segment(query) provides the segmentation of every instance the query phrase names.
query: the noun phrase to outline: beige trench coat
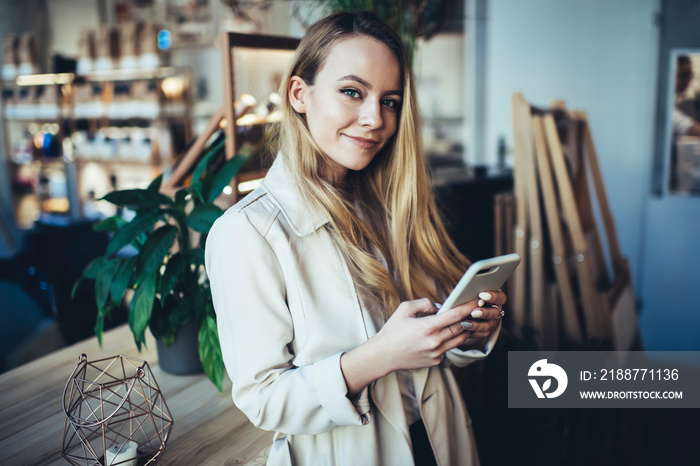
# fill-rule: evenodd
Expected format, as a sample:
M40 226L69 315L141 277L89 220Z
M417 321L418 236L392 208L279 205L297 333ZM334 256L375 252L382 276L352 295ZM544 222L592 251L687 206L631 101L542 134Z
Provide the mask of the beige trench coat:
M284 168L284 162L280 155L261 185L217 220L208 237L205 260L211 286L225 366L233 384L232 396L235 403L257 427L275 432L268 465L413 465L410 436L395 372L379 379L354 397L348 398L346 385L340 367L340 356L368 339L379 331L356 291L348 269L325 225L328 221L302 201ZM421 414L439 465L474 465L479 463L470 420L453 375L447 367L450 363L462 366L487 356L498 336L496 331L489 339L485 351L449 351L441 367L412 371Z

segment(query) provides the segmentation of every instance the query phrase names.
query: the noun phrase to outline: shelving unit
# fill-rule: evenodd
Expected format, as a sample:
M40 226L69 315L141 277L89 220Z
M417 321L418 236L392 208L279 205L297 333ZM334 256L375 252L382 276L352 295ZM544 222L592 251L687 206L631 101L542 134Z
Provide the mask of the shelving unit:
M228 161L246 144L255 155L251 157L218 200L222 208L233 205L241 196L252 190L267 171L264 140L266 131L277 119L279 113L275 113L276 104L270 100L276 95L282 77L301 39L279 36L254 35L225 32L219 36L218 44L221 50L224 76L224 104L213 116L207 126L190 147L163 185L164 192L171 193L179 187L185 185L212 135L222 129L226 135L225 146L225 156Z
M102 71L81 75L71 73L18 76L13 82L3 82L3 112L14 215L18 227L29 230L36 220L56 224L66 224L86 219L90 220L110 213L93 201L111 190L144 187L159 173L173 165L176 157L192 138L192 112L191 79L189 70L167 67L150 69Z

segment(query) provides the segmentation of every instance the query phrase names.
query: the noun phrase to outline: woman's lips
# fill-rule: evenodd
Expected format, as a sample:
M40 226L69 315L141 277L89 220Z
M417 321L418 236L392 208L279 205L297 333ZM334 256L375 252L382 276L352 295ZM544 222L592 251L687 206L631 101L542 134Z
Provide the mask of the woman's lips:
M357 137L350 136L346 134L343 134L348 140L357 146L363 149L367 150L375 147L378 143L378 141Z

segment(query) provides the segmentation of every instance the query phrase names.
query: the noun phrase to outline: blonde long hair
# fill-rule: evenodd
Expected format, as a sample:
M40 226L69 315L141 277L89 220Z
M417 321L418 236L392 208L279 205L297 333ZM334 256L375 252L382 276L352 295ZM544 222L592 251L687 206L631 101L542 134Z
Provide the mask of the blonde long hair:
M338 13L320 20L310 27L298 48L292 63L282 82L280 91L284 116L279 131L279 149L304 197L317 208L325 212L330 221L328 226L346 260L358 291L367 304L380 305L387 320L402 301L426 297L438 303L441 294L451 291L468 264L468 260L459 252L447 234L435 204L422 146L420 122L413 77L402 42L392 29L370 13ZM348 173L348 183L354 187L354 196L348 196L331 184L331 166L327 157L317 146L309 132L304 116L293 110L289 97L289 86L292 76L300 76L309 86L313 84L333 46L338 40L357 35L365 35L381 41L397 56L402 73L403 97L397 131L392 139L364 170ZM386 262L386 268L377 260L378 251Z

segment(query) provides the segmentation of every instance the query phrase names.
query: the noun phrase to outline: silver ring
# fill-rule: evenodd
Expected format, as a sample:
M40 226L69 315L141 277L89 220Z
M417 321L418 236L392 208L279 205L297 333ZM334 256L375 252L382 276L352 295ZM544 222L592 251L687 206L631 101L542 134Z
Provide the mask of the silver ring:
M500 307L497 305L493 305L490 307L498 309L500 312L499 317L498 315L497 320L502 318L505 314L504 310Z

